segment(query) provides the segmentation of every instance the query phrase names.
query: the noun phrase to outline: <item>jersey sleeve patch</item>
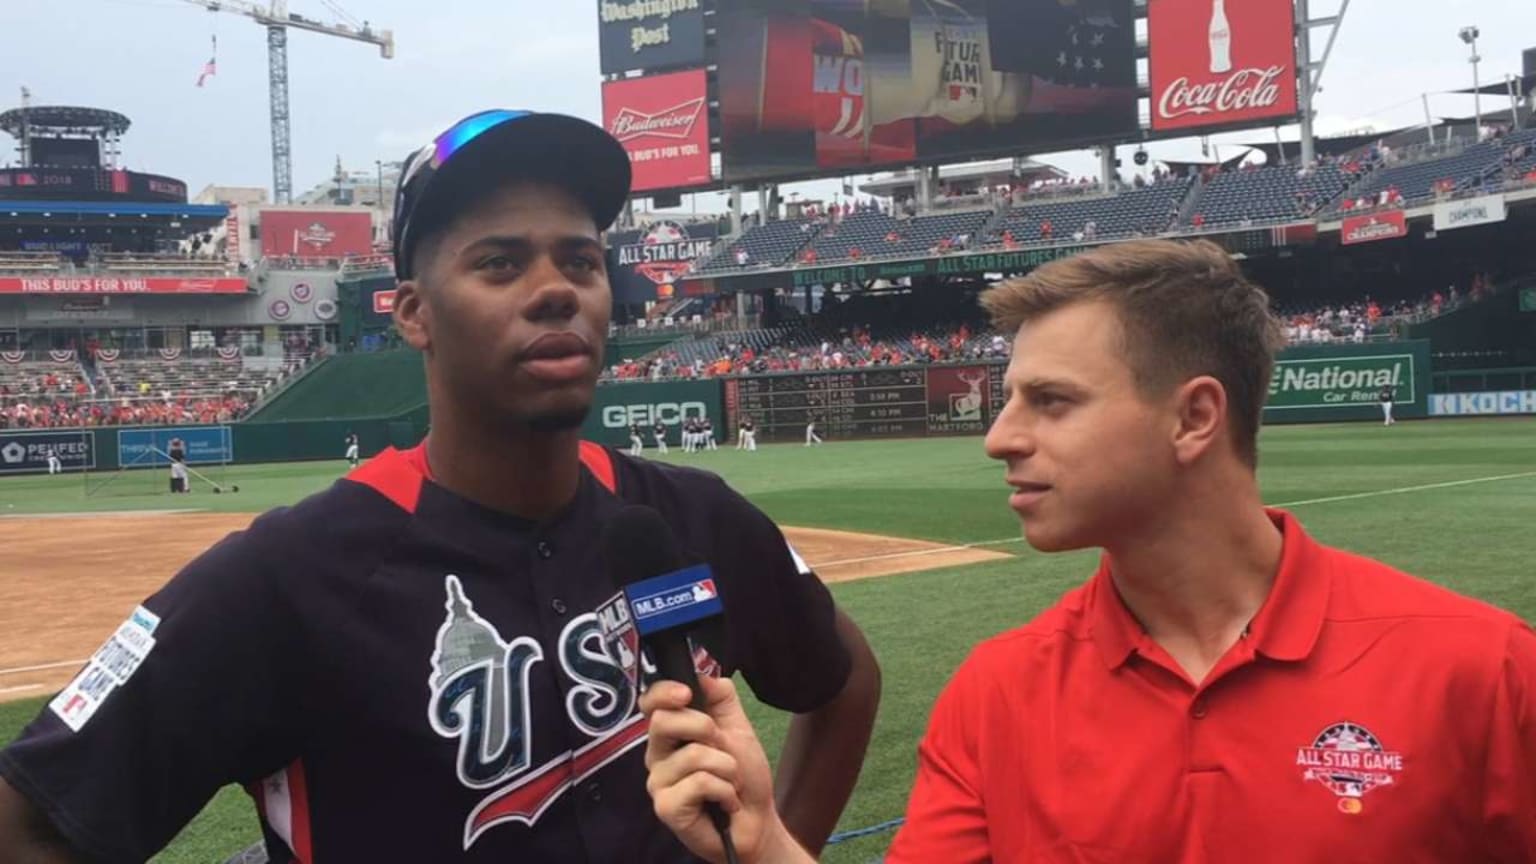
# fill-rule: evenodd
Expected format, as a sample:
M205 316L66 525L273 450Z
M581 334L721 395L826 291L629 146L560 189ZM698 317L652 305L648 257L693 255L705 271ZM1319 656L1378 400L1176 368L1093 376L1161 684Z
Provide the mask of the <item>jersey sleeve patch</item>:
M47 706L73 732L79 732L97 711L114 690L126 683L144 662L157 643L153 634L160 621L159 617L140 605L93 655L82 670Z
M813 571L811 567L786 539L786 546L791 557L798 571L802 575L813 575Z

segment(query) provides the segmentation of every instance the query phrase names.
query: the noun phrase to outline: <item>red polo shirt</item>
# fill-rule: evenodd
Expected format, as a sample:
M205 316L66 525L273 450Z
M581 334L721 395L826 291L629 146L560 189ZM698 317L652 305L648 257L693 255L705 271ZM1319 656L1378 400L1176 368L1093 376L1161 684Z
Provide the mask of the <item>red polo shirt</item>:
M1243 639L1231 648L1199 687L1142 630L1123 605L1103 563L1094 578L1026 626L982 643L958 671L935 705L905 823L886 860L895 864L982 862L1284 862L1536 862L1536 634L1514 616L1358 556L1317 544L1288 513L1270 514L1284 534L1284 555L1270 596Z

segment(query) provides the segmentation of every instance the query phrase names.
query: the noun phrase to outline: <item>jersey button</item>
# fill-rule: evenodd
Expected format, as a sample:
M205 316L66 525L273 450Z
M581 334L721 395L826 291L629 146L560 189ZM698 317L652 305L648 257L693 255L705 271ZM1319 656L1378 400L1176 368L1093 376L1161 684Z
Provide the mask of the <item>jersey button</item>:
M594 804L599 804L602 800L602 794L600 785L596 782L590 784L588 791L588 799Z
M1194 718L1199 719L1205 718L1208 713L1208 705L1207 701L1203 696L1195 699L1191 707L1191 714Z
M552 547L546 541L539 541L536 547L537 554L542 559L550 559L553 555Z
M562 615L566 614L567 610L566 604L559 598L552 599L551 606L555 613Z

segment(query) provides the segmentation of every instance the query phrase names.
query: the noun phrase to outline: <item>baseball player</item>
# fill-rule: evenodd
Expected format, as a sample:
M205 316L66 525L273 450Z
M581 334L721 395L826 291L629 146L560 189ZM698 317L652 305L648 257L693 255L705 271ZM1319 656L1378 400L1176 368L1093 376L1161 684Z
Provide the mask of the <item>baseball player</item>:
M693 862L655 817L645 789L644 722L635 705L641 658L607 649L595 613L618 590L594 538L626 503L652 505L669 521L688 559L709 562L729 625L700 635L694 647L699 666L741 675L763 701L793 714L780 763L791 831L817 848L830 832L855 782L878 702L878 672L862 637L769 519L711 474L637 459L578 439L592 402L612 303L601 236L629 195L630 161L617 141L587 121L551 114L488 111L462 121L405 161L392 224L398 286L393 319L404 341L424 354L433 431L416 449L384 451L320 494L260 517L195 560L129 617L81 672L0 756L0 860L147 861L226 783L242 783L253 797L271 861L552 862Z
M345 439L345 457L351 467L356 468L359 464L359 449L358 436L353 432L349 432Z
M696 423L693 417L689 417L682 420L680 435L683 453L691 453L695 451L696 431Z
M1382 409L1384 420L1383 425L1388 426L1396 424L1393 415L1393 406L1395 398L1395 389L1390 383L1383 385L1379 394L1379 398Z
M665 455L668 451L666 440L666 428L664 424L657 420L652 429L653 438L659 453Z
M743 449L754 453L757 448L755 438L755 422L749 417L743 417L739 424L737 450Z
M823 440L817 433L817 419L815 415L809 416L805 432L805 446L809 447L822 444Z
M713 451L718 449L718 445L714 435L712 421L706 416L700 420L700 437L702 442L706 449Z
M60 474L62 471L62 464L54 448L50 447L46 451L46 456L48 468L48 475Z
M628 452L630 456L638 456L642 454L644 445L642 440L640 427L635 423L631 423L629 428L630 448Z

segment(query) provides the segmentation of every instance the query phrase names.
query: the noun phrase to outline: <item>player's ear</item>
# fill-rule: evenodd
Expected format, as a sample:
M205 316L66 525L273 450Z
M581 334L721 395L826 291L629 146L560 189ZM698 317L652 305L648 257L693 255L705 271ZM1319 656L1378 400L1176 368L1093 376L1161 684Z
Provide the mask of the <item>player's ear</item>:
M395 328L405 342L412 347L429 354L431 349L430 326L431 315L427 304L423 302L420 286L416 279L400 281L397 286L392 316Z

